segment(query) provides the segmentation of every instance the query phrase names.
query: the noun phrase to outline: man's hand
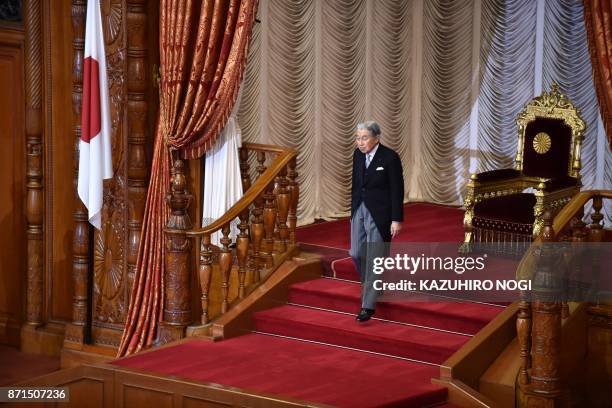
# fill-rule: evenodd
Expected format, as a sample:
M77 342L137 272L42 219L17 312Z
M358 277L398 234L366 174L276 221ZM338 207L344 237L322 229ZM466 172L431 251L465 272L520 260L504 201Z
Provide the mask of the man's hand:
M398 235L402 227L402 223L401 222L393 221L392 222L390 229L391 235L393 239L396 235Z

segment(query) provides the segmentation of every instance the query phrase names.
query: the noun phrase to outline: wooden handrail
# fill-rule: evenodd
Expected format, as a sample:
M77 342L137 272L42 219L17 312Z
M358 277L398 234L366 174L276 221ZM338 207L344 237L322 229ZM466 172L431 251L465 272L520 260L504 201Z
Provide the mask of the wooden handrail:
M233 205L223 216L207 226L191 229L185 233L189 236L200 236L213 233L220 229L226 224L232 221L236 218L261 194L263 194L268 185L273 182L275 178L280 172L297 154L296 149L278 147L278 146L250 143L245 143L243 146L249 150L258 151L264 151L278 153L278 155L266 170L244 194L242 198Z
M595 197L600 196L608 199L612 199L612 191L608 190L586 190L588 191L583 191L575 195L562 209L555 217L553 224L553 229L557 235L567 227L574 216L583 208L586 203ZM536 243L542 242L542 238L540 234L534 241Z
M563 284L570 280L567 271L555 269L552 265L559 254L550 249L559 241L568 241L574 244L601 242L605 236L600 223L603 217L601 211L603 199L612 199L612 190L590 190L578 193L559 211L553 221L551 212L544 213L544 226L542 232L535 240L531 248L524 256L517 270L517 277L535 276L539 273L540 277L531 278L540 281L540 287L528 294L522 292L522 299L519 303L519 313L517 317L517 336L519 344L521 360L518 381L520 392L518 396L518 406L566 406L569 391L563 385L566 380L562 371L564 364L562 352L562 324L570 315L570 306L567 299L561 299L564 289L554 282L553 275ZM584 205L593 200L592 222L588 226L582 220ZM588 266L580 259L571 268L581 271ZM594 262L598 269L598 261Z
M248 150L257 151L261 151L275 153L283 153L291 151L294 151L294 149L279 146L275 145L264 144L254 143L244 143L242 146Z
M258 286L266 277L296 250L295 233L299 195L299 186L297 182L296 159L297 153L295 149L262 144L246 143L239 150L241 180L244 194L227 212L207 226L193 228L186 210L192 200L187 188L184 162L177 160L173 163L171 191L167 198L172 211L164 230L166 239L165 254L166 296L163 321L160 327L165 340L177 339L184 335L186 326L193 322L189 290L177 290L177 288L188 288L191 282L190 272L191 248L199 252L199 263L198 270L202 311L200 321L202 325L206 325L219 316L225 313ZM257 162L256 177L252 185L248 153L254 153Z

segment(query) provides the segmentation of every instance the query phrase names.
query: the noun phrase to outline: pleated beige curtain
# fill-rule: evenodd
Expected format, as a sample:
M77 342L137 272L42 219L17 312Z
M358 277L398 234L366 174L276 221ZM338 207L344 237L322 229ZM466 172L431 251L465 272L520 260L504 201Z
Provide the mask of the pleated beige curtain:
M516 150L516 115L529 100L556 81L582 110L589 125L583 150L583 180L586 188L612 188L612 153L600 151L599 146L605 137L599 118L585 33L582 3L573 0L260 0L258 14L262 23L255 27L246 72L239 118L244 140L289 146L299 149L298 167L301 196L298 211L300 225L317 219L347 216L349 212L350 177L354 127L360 121L372 119L382 124L382 143L398 151L404 166L406 200L462 205L464 192L463 185L470 172L512 166Z

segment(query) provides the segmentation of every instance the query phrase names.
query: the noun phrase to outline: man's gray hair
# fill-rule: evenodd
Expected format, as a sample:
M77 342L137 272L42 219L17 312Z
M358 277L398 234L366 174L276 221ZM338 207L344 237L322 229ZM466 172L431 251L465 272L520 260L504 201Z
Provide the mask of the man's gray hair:
M366 121L364 122L358 123L357 128L357 130L361 129L365 129L369 131L373 136L378 137L380 136L381 132L380 126L374 121Z

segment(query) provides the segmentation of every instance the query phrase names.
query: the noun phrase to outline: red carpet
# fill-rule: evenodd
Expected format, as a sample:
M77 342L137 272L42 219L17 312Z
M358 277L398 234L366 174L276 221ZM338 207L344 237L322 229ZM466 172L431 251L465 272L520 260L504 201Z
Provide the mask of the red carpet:
M464 209L428 203L411 203L404 206L404 220L403 227L399 235L393 241L394 243L409 242L462 242L464 233L463 224ZM326 275L342 279L359 280L348 253L350 246L350 219L345 219L321 223L298 228L296 232L296 238L302 248L310 252L316 252L321 256L322 264Z
M256 327L258 331L354 348L439 364L441 364L468 340L470 336L435 331L418 327L376 320L371 320L363 324L356 324L354 314L341 314L289 305L279 307L256 314Z
M258 312L254 316L257 333L215 343L195 339L173 347L116 361L114 364L189 379L220 384L312 402L341 407L375 407L386 406L409 407L440 406L446 402L447 390L443 387L431 384L431 378L438 377L440 365L501 311L504 307L467 302L449 302L431 301L432 296L416 295L407 301L380 301L373 320L363 323L356 322L355 315L360 309L360 287L359 283L326 277L289 286L289 304ZM410 204L405 207L406 221L397 241L411 242L444 241L461 241L463 233L462 220L463 212L459 209L429 204ZM350 237L348 219L301 228L296 232L303 249L321 254L322 263L328 265L332 275L355 279L355 272L349 258L345 260Z
M468 302L422 302L406 300L402 302L378 302L376 317L383 319L469 334L475 334L499 313L504 309L502 307ZM352 313L356 313L360 307L360 284L325 278L314 280L292 285L289 292L289 301L292 303Z
M341 407L374 407L385 406L408 407L422 407L446 400L446 389L430 384L430 379L438 374L438 367L431 366L360 352L293 340L257 334L250 334L216 343L197 339L169 348L116 361L112 364L205 382L211 382L258 392L281 395L301 400Z
M464 209L428 203L409 203L404 206L404 218L403 227L400 233L392 242L462 242L464 233L463 226ZM301 227L296 230L296 240L301 243L348 250L350 246L350 220L347 218L340 220L327 222Z

